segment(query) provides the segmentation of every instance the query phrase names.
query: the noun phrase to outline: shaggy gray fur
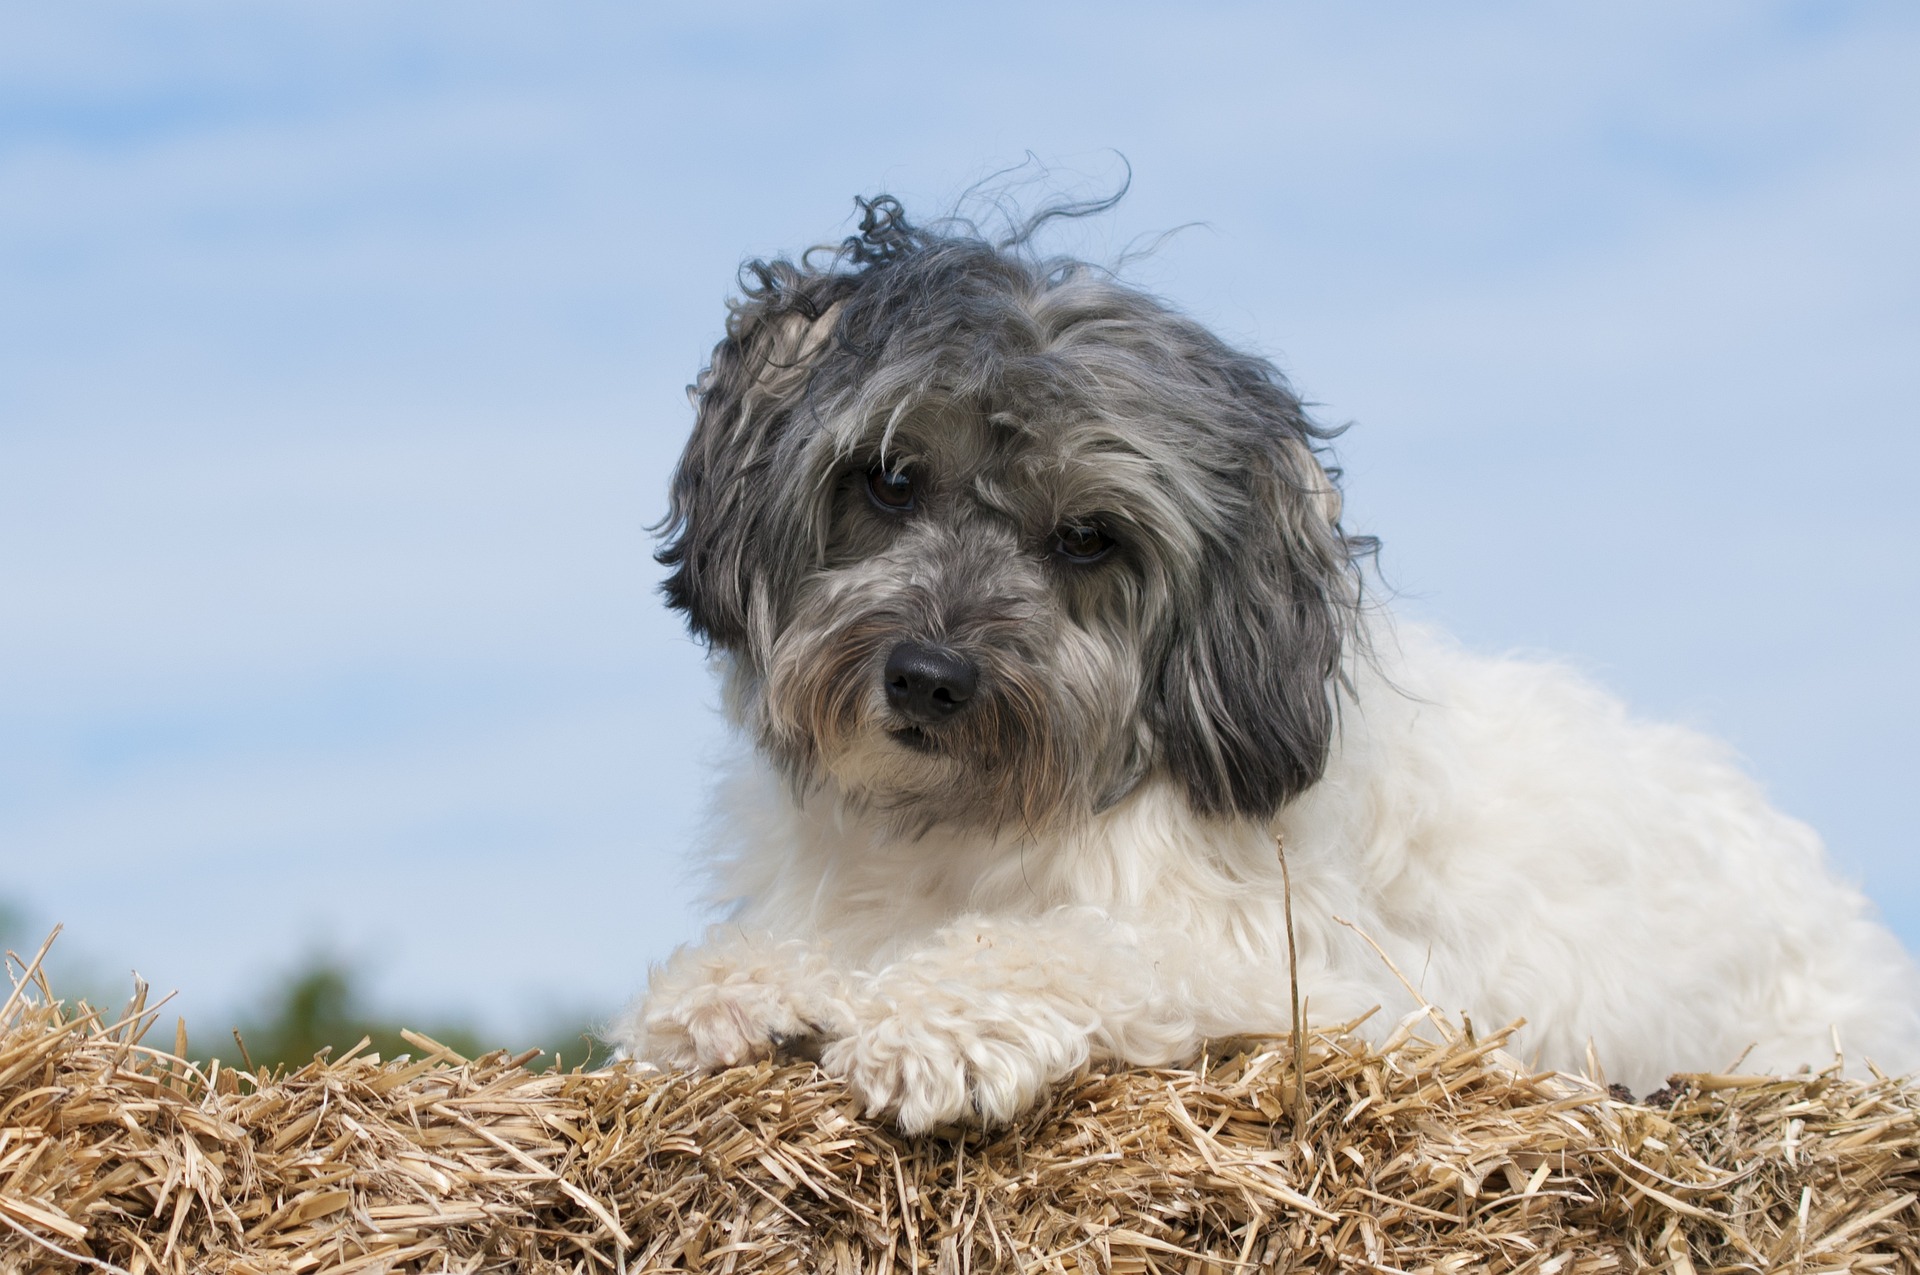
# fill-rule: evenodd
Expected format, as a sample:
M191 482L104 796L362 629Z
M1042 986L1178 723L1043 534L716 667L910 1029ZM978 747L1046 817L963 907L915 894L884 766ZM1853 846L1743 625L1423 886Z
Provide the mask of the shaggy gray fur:
M1336 482L1317 457L1327 438L1270 362L1234 349L1165 304L1080 261L1038 257L1030 240L1051 209L999 244L960 223L918 228L888 196L862 202L861 231L838 249L749 264L723 339L695 388L698 420L673 482L660 560L673 568L664 590L695 631L729 656L732 705L762 747L802 786L833 780L853 799L922 827L943 821L1038 828L1104 808L1158 768L1177 778L1198 813L1268 816L1321 775L1335 723L1335 680L1358 625L1359 557L1372 545L1341 530ZM888 703L882 670L902 642L946 652L979 672L965 709L934 725L904 720ZM1083 562L1063 551L1065 546L1111 543L1103 557ZM910 492L910 509L891 509L869 489Z

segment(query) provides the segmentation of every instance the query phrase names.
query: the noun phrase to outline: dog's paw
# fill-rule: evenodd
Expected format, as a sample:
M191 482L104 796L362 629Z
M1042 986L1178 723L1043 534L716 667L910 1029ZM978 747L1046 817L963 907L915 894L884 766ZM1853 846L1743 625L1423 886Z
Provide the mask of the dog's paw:
M874 1018L849 1035L826 1044L819 1061L824 1070L844 1080L871 1116L890 1120L904 1133L913 1134L951 1125L1002 1126L1039 1101L1054 1083L1075 1071L1088 1058L1088 1041L1082 1032L1059 1033L1011 1020L975 1021L925 1013L926 1006L908 1004Z
M648 1005L640 1017L643 1036L639 1054L664 1067L716 1070L766 1059L779 1050L825 1033L827 1025L806 1020L779 987L744 982L695 986L669 1002Z
M817 1052L819 1039L839 1034L850 1015L842 997L840 977L819 953L798 942L775 943L740 940L726 945L684 950L655 972L648 996L611 1036L632 1056L665 1068L715 1070L765 1059L779 1052L809 1058Z

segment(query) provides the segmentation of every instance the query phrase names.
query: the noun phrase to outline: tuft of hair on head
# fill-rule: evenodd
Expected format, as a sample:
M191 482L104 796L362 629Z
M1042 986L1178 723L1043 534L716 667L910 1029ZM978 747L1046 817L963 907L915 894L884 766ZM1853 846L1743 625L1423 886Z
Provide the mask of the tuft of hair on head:
M862 213L857 233L843 241L840 251L842 258L859 268L888 264L925 244L926 236L909 222L900 201L891 195L880 194L870 198L855 196L855 203Z

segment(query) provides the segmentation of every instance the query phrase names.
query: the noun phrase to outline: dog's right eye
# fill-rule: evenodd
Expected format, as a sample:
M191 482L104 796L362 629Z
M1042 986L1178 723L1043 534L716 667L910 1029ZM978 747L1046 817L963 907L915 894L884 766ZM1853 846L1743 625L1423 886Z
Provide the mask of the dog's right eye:
M1100 526L1089 524L1066 524L1057 529L1054 536L1054 552L1069 562L1079 565L1088 565L1103 559L1114 548L1114 542Z
M878 508L889 513L910 513L916 507L916 488L911 475L905 470L888 470L884 465L877 465L868 473L867 490L871 501Z

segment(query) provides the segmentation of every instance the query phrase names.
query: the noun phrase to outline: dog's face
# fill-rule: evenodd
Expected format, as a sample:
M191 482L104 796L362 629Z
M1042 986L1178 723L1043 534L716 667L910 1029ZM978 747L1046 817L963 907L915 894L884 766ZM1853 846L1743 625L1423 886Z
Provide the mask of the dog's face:
M1351 542L1339 529L1336 490L1312 451L1319 436L1278 374L1150 298L1086 268L908 228L890 201L874 201L863 233L825 270L782 261L750 267L758 276L696 389L698 422L675 479L666 547L669 599L730 660L730 705L764 750L801 786L827 782L907 829L945 823L1037 830L1102 810L1156 771L1178 780L1198 813L1266 816L1319 776L1333 731L1332 686L1356 603Z

